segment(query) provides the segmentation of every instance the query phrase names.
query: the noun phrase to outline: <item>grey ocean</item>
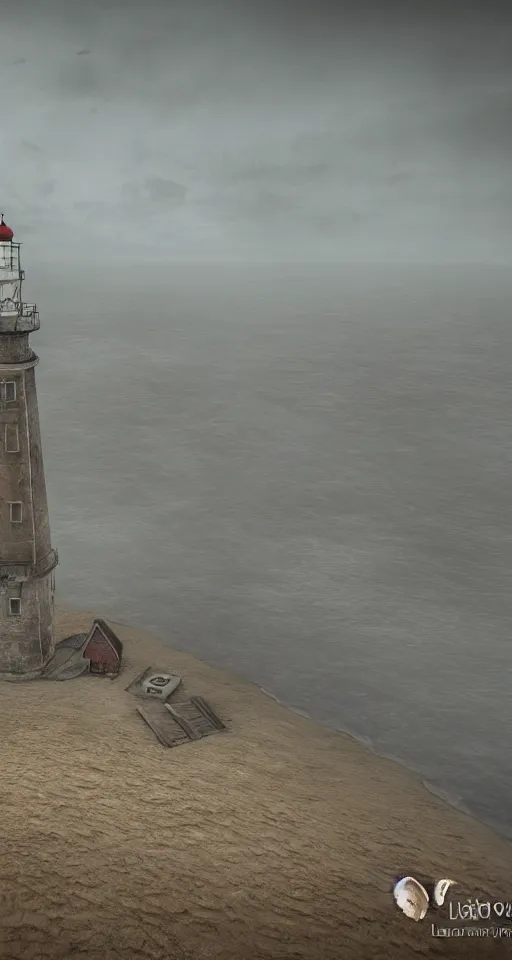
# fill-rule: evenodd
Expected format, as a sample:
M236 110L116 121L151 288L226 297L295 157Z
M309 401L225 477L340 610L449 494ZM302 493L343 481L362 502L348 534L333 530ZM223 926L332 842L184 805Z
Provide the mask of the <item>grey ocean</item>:
M511 424L512 280L506 268L446 267L151 265L56 267L31 264L26 253L27 296L38 301L43 327L33 343L41 358L38 379L53 535L60 556L58 601L155 631L164 641L259 684L283 702L331 726L350 731L379 752L407 763L441 794L512 836Z

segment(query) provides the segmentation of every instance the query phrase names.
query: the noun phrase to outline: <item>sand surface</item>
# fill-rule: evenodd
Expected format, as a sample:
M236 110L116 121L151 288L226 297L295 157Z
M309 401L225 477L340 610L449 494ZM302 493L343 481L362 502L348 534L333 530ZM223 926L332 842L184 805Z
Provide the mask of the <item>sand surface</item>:
M291 958L346 960L353 958L474 957L502 956L512 950L512 941L433 939L429 919L417 924L394 910L389 891L393 875L407 872L424 878L450 876L460 881L460 895L512 900L512 846L428 793L414 777L391 762L377 758L355 742L293 714L251 686L170 649L132 629L115 627L126 647L123 673L116 681L88 676L72 681L1 685L0 957L29 959L144 960ZM228 732L170 750L163 748L136 713L136 702L124 687L149 664L181 674L185 683L174 699L203 694L229 726ZM91 615L59 611L58 638L89 628Z

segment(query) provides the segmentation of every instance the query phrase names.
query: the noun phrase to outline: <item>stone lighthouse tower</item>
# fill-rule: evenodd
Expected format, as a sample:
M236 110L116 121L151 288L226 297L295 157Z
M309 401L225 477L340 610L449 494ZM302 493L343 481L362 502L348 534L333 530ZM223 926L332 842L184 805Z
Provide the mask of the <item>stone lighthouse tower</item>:
M39 315L35 304L24 303L22 297L23 272L20 267L20 244L13 241L13 232L4 222L2 214L0 225L0 679L16 680L33 679L40 675L54 651L53 618L54 590L54 571L58 561L56 552L51 546L46 489L42 457L35 377L35 367L38 361L29 344L29 334L39 329Z

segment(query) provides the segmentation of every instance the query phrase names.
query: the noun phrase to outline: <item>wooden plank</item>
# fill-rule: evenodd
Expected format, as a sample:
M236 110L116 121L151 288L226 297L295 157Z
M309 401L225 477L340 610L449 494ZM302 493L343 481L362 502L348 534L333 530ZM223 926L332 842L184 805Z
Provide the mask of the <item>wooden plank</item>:
M191 720L191 721L196 728L204 731L205 730L211 729L211 723L205 718L201 714L197 713Z
M203 729L218 729L213 726L209 718L206 717L196 709L198 708L193 707L189 714L187 714L186 719L196 727Z
M164 710L160 713L137 706L137 711L153 732L161 744L166 747L173 747L188 741L188 737L180 725L177 725ZM158 704L161 708L164 705ZM164 723L167 719L168 723Z
M179 711L169 704L167 702L164 706L168 712L179 725L187 736L189 740L193 741L201 739L201 734L190 720L182 715ZM175 705L179 709L180 705Z
M141 707L136 707L137 711L145 722L148 725L159 741L163 746L167 747L171 746L171 745L161 731L158 725L153 720Z
M179 715L183 720L188 721L193 724L200 718L200 715L196 708L188 701L184 702L176 702L168 705L172 707Z
M215 713L209 704L200 696L191 697L191 702L195 705L201 714L215 727L219 730L224 730L226 729L225 725L219 717Z

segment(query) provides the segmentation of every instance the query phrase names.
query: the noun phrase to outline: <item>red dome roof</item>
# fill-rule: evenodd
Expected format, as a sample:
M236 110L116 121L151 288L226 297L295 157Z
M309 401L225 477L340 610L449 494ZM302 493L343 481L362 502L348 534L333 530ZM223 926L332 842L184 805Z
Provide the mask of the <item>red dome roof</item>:
M0 220L0 241L8 241L12 240L14 235L12 230L4 223L3 215L0 215L1 219Z

